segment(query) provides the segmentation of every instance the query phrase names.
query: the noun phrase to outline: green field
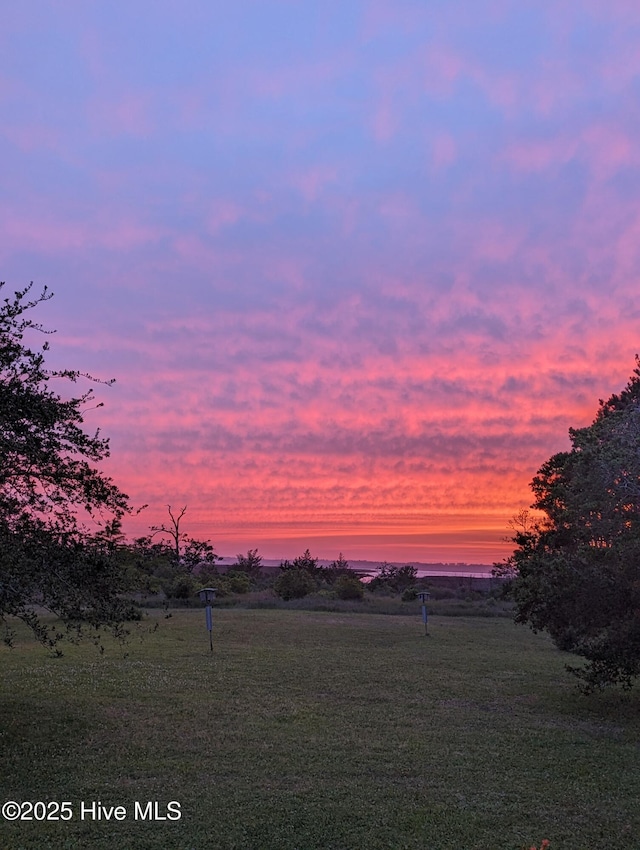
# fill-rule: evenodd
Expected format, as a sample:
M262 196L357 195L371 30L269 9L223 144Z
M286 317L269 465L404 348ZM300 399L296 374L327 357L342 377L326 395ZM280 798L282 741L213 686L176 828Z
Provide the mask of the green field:
M434 850L521 850L548 837L554 850L636 850L640 845L640 694L613 692L584 699L563 669L567 659L543 636L536 636L506 619L433 617L427 639L419 618L302 611L225 609L215 612L215 648L211 655L202 611L152 612L124 648L109 642L103 654L90 644L66 647L64 658L55 658L22 635L15 649L1 649L0 748L2 800L72 802L73 819L67 822L0 822L0 848L21 848L196 848L256 850L363 850L415 848ZM171 800L181 803L180 821L135 821L134 802L158 801L161 815ZM124 821L80 819L80 802L125 807Z

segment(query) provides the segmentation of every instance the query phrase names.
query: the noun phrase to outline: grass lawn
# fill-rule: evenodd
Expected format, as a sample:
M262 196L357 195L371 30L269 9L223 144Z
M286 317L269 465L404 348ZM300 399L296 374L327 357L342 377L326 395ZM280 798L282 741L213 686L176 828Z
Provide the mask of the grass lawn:
M210 654L203 611L153 611L124 648L108 642L102 655L91 644L67 647L63 658L54 658L22 634L15 649L0 649L0 800L72 802L73 819L67 822L0 822L0 848L68 848L203 848L226 850L403 850L521 850L548 837L554 850L636 850L640 845L640 693L580 696L562 666L570 658L557 652L550 641L502 618L432 617L427 639L418 615L414 618L329 612L225 609L214 612L215 653ZM135 821L134 802L158 801L161 815L171 800L181 803L180 821ZM125 807L125 821L80 819L80 802Z

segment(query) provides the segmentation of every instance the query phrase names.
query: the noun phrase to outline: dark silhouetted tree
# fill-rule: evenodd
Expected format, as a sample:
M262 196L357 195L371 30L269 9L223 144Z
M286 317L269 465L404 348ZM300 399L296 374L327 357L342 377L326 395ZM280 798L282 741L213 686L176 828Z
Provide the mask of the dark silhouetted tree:
M75 383L82 379L96 380L76 371L52 371L44 367L48 341L35 350L27 346L25 338L49 333L24 314L51 297L45 287L40 295L30 297L31 285L0 303L0 616L7 629L7 641L11 635L9 616L15 616L30 626L41 641L53 646L61 635L59 629L44 624L38 610L48 609L68 624L83 618L97 625L118 621L124 609L118 594L127 584L117 558L111 557L121 538L120 520L129 507L127 496L107 477L94 466L109 455L109 442L96 431L89 435L83 428L87 411L103 405L95 403L93 388L78 397L64 398L53 389L54 383Z
M174 568L192 575L196 567L200 566L213 567L216 561L222 559L215 552L210 542L197 540L180 531L180 523L187 509L186 505L178 512L174 513L170 504L167 507L171 522L169 525L163 524L151 527L152 534L149 539L158 534L165 534L169 536L172 542Z
M233 570L243 572L255 578L260 575L262 563L262 557L258 553L258 549L248 550L247 555L238 554L236 564L233 565Z
M349 577L354 575L349 567L348 561L344 558L342 553L339 553L338 559L335 560L326 567L320 567L319 569L322 580L329 585L334 585L341 576Z
M415 583L417 576L417 569L410 565L399 567L395 565L384 562L380 567L378 575L373 578L366 587L371 591L384 590L395 593L402 592Z
M510 589L516 604L516 621L529 624L535 631L547 630L559 648L580 655L588 661L586 667L568 667L581 681L585 692L617 683L629 688L640 670L640 363L636 357L637 366L625 390L601 403L594 422L588 427L570 430L572 450L556 454L543 464L532 482L536 515L521 514L514 526L515 553L502 564L496 566L497 573L510 578Z

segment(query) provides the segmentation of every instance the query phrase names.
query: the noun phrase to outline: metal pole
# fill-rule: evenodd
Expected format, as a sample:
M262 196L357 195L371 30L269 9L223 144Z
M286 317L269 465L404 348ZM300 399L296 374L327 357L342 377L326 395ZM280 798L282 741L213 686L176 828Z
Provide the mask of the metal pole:
M212 634L212 609L210 605L207 604L205 614L206 612L206 620L207 628L209 632L210 640L210 648L211 652L213 651Z
M424 591L419 593L420 598L422 603L422 617L425 628L425 636L429 636L428 627L428 615L426 603L430 596L429 591Z

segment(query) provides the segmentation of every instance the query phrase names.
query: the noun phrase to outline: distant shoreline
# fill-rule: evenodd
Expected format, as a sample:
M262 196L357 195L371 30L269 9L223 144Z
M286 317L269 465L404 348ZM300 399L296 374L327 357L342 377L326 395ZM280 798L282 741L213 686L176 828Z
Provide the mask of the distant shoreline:
M419 577L438 576L450 576L464 578L491 578L494 565L488 564L453 562L434 562L399 561L395 562L385 562L395 566L412 566L417 569ZM373 574L377 573L383 561L379 560L374 561L366 560L348 560L350 569ZM262 567L266 569L273 569L278 568L284 559L274 559L262 558ZM217 564L226 569L231 569L236 562L236 557L225 556ZM318 566L328 567L333 561L328 559L318 559Z

